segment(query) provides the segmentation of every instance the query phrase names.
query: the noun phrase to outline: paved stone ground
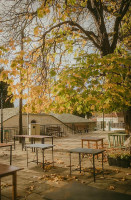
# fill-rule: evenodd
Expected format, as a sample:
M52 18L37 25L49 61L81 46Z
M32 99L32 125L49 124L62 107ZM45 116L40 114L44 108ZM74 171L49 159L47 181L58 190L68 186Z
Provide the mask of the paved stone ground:
M17 140L15 151L13 148L13 160L12 165L25 168L22 170L17 172L17 191L19 200L44 200L45 195L54 191L58 188L60 188L70 183L75 181L90 186L97 188L108 190L112 190L118 192L131 195L131 169L111 166L108 165L107 156L108 151L116 151L113 149L109 149L108 146L107 136L107 132L95 132L79 135L77 134L62 138L54 138L54 162L55 160L54 168L51 164L46 166L45 170L43 170L41 164L37 165L34 163L29 163L28 169L26 164L27 158L26 150L22 151L21 149L21 145ZM66 150L77 147L81 147L81 137L88 136L86 135L104 137L104 147L106 150L104 158L104 177L100 174L96 176L96 180L95 184L93 180L92 167L92 159L85 156L82 159L82 166L84 171L80 175L79 171L73 171L70 178L69 171L69 154ZM12 180L11 176L2 178L2 200L7 200L11 199L12 189ZM6 148L0 148L0 162L5 164L9 164L9 150ZM78 167L78 155L73 153L72 160L73 168ZM101 157L96 158L96 168L98 172L101 170ZM45 150L45 157L47 161L51 161L51 150ZM35 153L30 150L29 152L30 160L35 159ZM42 160L42 155L39 151L39 159ZM50 143L50 140L46 139L45 143Z

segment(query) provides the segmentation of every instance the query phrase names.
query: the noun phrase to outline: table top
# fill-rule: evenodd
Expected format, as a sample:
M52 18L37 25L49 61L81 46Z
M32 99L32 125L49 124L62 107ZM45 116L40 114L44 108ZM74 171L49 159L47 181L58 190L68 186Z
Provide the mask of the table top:
M0 178L11 174L11 173L24 169L22 168L10 165L2 164L0 162Z
M53 138L53 136L41 135L30 135L30 137L35 138Z
M108 136L127 136L129 134L119 133L108 133Z
M95 149L81 148L76 148L74 149L70 149L69 152L72 153L81 153L92 154L96 155L105 151L104 149Z
M14 137L18 137L23 138L21 137L26 138L39 138L37 139L41 138L39 139L46 138L53 138L53 136L41 135L14 135Z
M12 146L12 144L4 143L0 143L0 147Z
M96 141L103 140L105 138L101 137L94 137L89 136L81 138L81 140L83 140Z
M28 148L39 148L44 149L51 148L56 145L45 144L41 144L35 143L37 144L30 144L25 146Z

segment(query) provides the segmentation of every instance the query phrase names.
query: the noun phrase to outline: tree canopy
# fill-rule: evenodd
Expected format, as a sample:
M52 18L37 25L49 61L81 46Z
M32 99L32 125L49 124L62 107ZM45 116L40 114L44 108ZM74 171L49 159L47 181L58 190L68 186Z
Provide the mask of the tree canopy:
M131 71L130 67L131 63L130 56L124 53L120 56L119 54L109 54L101 58L100 56L95 54L89 55L83 55L78 59L78 63L73 67L65 67L59 75L59 80L55 81L52 94L55 94L56 99L52 102L51 107L52 110L57 107L57 112L72 112L75 110L80 113L92 112L97 111L109 113L113 111L124 111L128 109L131 105L131 91L130 93L131 85L131 81L130 77Z
M38 0L25 0L23 1L17 0L3 10L1 21L1 32L2 42L8 46L8 54L10 54L9 69L3 72L3 80L10 84L9 91L14 93L14 99L16 96L20 97L21 91L27 89L29 93L23 93L22 97L28 100L25 107L34 112L46 111L50 108L60 112L68 111L72 112L75 109L80 112L86 112L96 110L104 110L109 111L131 107L129 88L130 90L130 58L127 51L129 49L130 27L129 12L130 14L130 0ZM21 82L14 83L14 78L20 75L22 77ZM23 42L23 50L21 51L19 47ZM8 59L4 59L0 61L5 63ZM10 75L10 79L6 78Z

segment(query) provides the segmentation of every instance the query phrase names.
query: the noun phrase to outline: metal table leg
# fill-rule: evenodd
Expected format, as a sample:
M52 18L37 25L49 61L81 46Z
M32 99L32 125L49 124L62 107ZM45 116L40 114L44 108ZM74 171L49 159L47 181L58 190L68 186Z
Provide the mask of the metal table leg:
M81 145L83 149L83 140L81 140Z
M28 147L26 151L27 153L27 168L28 166Z
M10 166L12 163L12 144L10 147Z
M14 151L15 149L15 135L14 137Z
M31 144L34 144L33 138L31 138ZM32 153L34 150L32 146L32 148Z
M54 155L53 146L52 148L52 157L53 167L54 165Z
M45 166L44 159L44 148L43 150L43 170Z
M44 138L42 138L41 143L44 144Z
M21 138L22 142L22 152L25 144L25 138L23 137Z
M0 200L1 200L1 177L0 179Z
M108 133L108 137L109 149L111 146L110 135Z
M94 181L95 183L95 155L93 153L93 171Z
M33 144L35 144L35 137L33 140ZM35 147L33 151L35 152Z
M104 176L104 169L103 164L103 160L104 156L102 151L102 166L103 178Z
M52 156L53 154L53 145L52 147ZM53 158L53 167L54 165L54 156ZM53 136L52 138L52 146L53 144Z
M90 141L88 141L88 148L90 148Z
M79 153L79 160L80 170L80 174L81 172L81 153Z
M103 149L103 138L101 141L101 146Z
M96 149L98 149L98 141L96 141ZM98 158L98 153L97 155L97 160Z
M16 173L18 172L14 172L13 174L12 185L13 189L12 194L12 199L15 200L17 199L17 174Z
M37 164L38 166L38 148L36 148L36 154Z
M70 154L70 177L71 175L71 152Z

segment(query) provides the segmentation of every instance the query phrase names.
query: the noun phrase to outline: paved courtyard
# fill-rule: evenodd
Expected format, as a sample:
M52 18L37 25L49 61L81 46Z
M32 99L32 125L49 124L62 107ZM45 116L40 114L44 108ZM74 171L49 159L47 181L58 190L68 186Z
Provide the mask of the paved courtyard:
M47 196L52 193L62 188L67 186L72 183L82 183L84 188L85 184L94 188L103 189L109 191L119 192L119 193L131 195L131 168L123 168L119 167L109 166L107 159L107 153L113 150L108 148L107 132L93 132L80 135L76 134L61 138L54 138L54 162L55 160L54 167L51 165L47 165L43 171L42 164L37 164L32 162L27 166L27 153L25 150L21 151L21 144L17 141L15 150L13 149L12 161L12 165L24 168L22 170L17 172L17 191L19 200L48 200ZM92 162L92 158L85 155L82 159L82 172L77 171L73 171L70 177L70 169L69 167L70 163L70 159L68 151L70 149L78 147L81 147L81 137L88 136L95 136L104 137L104 149L106 149L104 156L104 176L100 174L96 176L96 180L95 184L93 179ZM9 176L1 179L2 196L2 200L7 200L12 199L12 178L13 177ZM0 163L9 164L9 148L0 148ZM72 169L78 168L79 166L78 154L72 154ZM100 157L95 159L97 172L101 172L101 155ZM45 158L46 162L51 161L51 150L45 150ZM36 159L36 154L29 149L29 156L30 160ZM40 150L39 155L39 160L42 160L42 154ZM44 142L50 144L51 142L48 138ZM86 148L86 142L85 145ZM54 198L57 199L57 197Z

